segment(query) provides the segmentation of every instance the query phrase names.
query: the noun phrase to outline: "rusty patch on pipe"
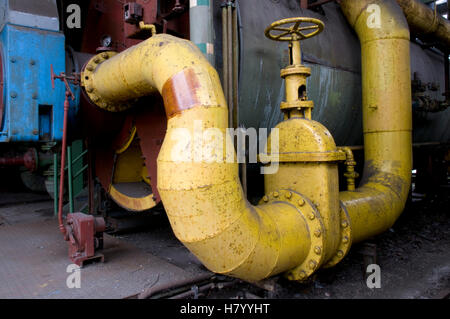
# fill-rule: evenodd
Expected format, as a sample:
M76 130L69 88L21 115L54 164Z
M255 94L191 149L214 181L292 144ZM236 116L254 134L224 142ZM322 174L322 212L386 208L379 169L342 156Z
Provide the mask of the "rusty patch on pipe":
M197 94L197 90L200 86L200 83L194 69L186 69L171 77L163 86L162 93L165 108L168 119L169 119L181 113L185 110L192 108L195 106L200 104L200 100Z

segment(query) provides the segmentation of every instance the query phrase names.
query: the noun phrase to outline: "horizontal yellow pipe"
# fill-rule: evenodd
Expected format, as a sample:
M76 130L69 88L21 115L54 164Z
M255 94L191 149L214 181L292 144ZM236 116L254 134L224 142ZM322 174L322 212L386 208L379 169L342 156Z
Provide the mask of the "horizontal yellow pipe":
M194 158L201 150L191 140L178 154L180 137L194 136L197 124L203 129L214 128L223 133L227 127L227 107L218 75L195 45L190 42L161 33L95 66L90 67L91 71L83 74L86 90L96 99L95 103L101 107L124 103L130 100L157 92L162 95L169 121L166 136L158 158L158 189L174 232L178 239L212 271L252 281L256 281L294 268L303 262L310 250L310 231L304 218L295 204L279 201L254 207L245 198L238 176L238 164L212 160L218 146L226 146L234 152L233 145L212 141L210 145L213 152L201 161L179 162L180 158L190 153ZM223 139L227 143L231 143L231 139Z
M402 8L412 32L413 31L419 35L425 35L430 36L436 39L448 48L450 45L450 22L432 9L420 1L416 0L397 0L397 2Z
M386 230L391 227L403 210L410 189L412 161L412 138L411 91L409 42L409 28L401 9L394 0L345 0L341 2L341 7L349 22L357 32L361 43L363 99L363 120L365 160L364 173L360 187L353 191L341 192L340 198L349 215L351 221L353 242L361 241ZM379 23L374 24L374 15L379 13Z

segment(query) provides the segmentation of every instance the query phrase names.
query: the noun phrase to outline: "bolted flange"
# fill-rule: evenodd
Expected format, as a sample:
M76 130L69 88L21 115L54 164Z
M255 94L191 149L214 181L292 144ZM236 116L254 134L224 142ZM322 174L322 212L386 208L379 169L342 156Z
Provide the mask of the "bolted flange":
M103 52L96 55L89 60L81 74L81 85L85 88L85 92L93 103L99 107L108 111L113 112L119 112L128 109L132 106L132 101L128 101L120 103L115 102L113 103L106 100L101 97L95 88L93 84L93 79L95 76L95 70L104 62L117 54L117 52L111 51L106 51L108 52Z
M304 281L316 271L324 261L324 252L323 254L325 240L324 235L325 231L321 217L315 205L305 196L292 190L282 189L264 196L260 203L261 204L268 204L278 202L286 202L296 207L302 215L306 223L307 223L310 234L311 245L308 253L302 264L284 274L287 279L295 281Z
M340 217L341 239L338 248L335 255L330 259L326 263L322 268L329 268L334 266L340 262L347 254L351 248L352 240L351 228L350 219L347 211L341 201L340 213Z

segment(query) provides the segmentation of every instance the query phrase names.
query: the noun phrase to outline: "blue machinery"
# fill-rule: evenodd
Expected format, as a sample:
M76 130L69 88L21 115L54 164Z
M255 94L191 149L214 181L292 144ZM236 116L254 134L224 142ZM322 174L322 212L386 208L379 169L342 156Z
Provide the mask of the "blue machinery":
M59 32L59 21L56 9L56 0L53 8L56 15L52 17L40 15L39 10L36 14L30 13L34 6L16 4L16 1L8 1L2 0L0 6L0 10L4 12L4 19L1 23L0 44L0 51L2 66L3 97L0 108L1 127L0 134L0 142L19 142L58 141L62 139L63 105L65 91L64 84L58 81L52 91L50 77L50 65L52 64L56 74L65 71L66 66L65 55L65 36Z
M64 83L56 83L53 91L50 79L50 67L52 63L56 73L65 71L64 35L55 32L6 24L1 31L1 45L3 69L3 115L0 142L32 142L61 140L62 136L63 111L62 104L65 92Z
M63 120L64 112L63 105L65 97L65 84L61 81L55 81L52 89L52 67L55 74L65 73L67 68L72 65L71 54L66 54L65 35L61 32L56 0L42 1L32 1L0 0L0 149L0 165L24 166L31 172L39 171L37 175L52 175L52 170L48 170L52 163L52 153L58 152L58 147L63 135ZM73 123L78 109L80 97L80 87L70 85L76 99L70 102L69 123ZM30 174L26 175L22 174L22 178L33 178Z

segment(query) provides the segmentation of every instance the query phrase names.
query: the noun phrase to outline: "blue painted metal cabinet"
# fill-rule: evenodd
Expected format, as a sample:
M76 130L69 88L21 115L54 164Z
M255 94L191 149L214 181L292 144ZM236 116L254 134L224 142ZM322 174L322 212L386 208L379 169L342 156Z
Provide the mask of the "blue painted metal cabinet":
M3 119L0 131L0 142L21 142L58 141L62 139L63 125L63 104L65 96L64 84L60 81L55 81L55 90L51 86L51 78L50 65L52 64L56 74L65 71L65 39L62 33L6 24L0 34L0 49L2 54L4 88L3 89Z

